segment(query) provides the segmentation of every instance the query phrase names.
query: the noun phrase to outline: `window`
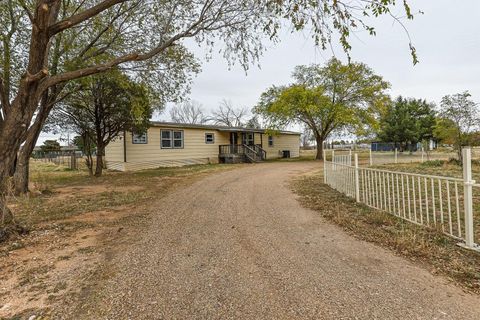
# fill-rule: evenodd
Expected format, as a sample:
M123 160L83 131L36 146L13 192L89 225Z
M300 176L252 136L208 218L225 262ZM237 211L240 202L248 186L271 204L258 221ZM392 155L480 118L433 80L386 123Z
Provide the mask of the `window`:
M171 140L172 135L172 131L166 130L161 130L161 148L172 148L172 138Z
M268 136L268 145L269 147L273 147L274 146L273 137L274 136Z
M176 148L183 148L183 131L173 131L173 147Z
M147 132L140 134L132 133L132 143L135 144L147 144Z
M183 148L183 131L179 130L161 130L161 148Z
M214 133L205 133L205 143L208 144L214 144Z

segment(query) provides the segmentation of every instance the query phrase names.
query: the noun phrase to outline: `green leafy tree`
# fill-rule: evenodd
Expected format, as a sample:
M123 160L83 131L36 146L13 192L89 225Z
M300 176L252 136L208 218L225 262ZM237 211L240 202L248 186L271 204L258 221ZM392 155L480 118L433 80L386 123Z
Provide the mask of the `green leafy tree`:
M400 96L393 103L388 105L386 110L380 119L380 130L378 136L381 141L386 142L393 142L400 147L403 151L408 144L412 145L433 138L433 133L436 122L436 116L433 104L426 102L425 100L404 98Z
M144 84L134 82L129 77L118 70L114 70L108 73L84 79L78 82L79 87L63 102L53 112L50 121L54 128L68 128L79 134L85 146L84 151L87 156L87 165L93 175L93 164L91 152L94 145L96 149L96 161L95 176L101 176L103 169L103 159L105 148L112 140L116 138L126 130L138 132L146 131L153 111L152 100L149 94L149 88Z
M271 127L277 129L292 123L298 123L306 125L312 130L317 146L317 159L323 159L323 142L333 133L350 132L361 135L365 134L376 125L376 118L388 99L385 91L390 85L363 63L342 64L338 59L332 59L325 66L317 65L296 67L293 75L296 80L296 84L286 87L272 87L262 94L259 102L254 111L267 119Z
M4 224L13 220L5 203L6 183L17 162L18 153L27 136L31 136L28 141L34 141L54 105L63 99L62 88L72 81L110 70L119 65L126 67L140 79L144 79L143 71L156 71L149 74L160 87L166 86L175 92L189 77L170 86L168 75L176 75L181 69L182 57L193 57L182 44L182 40L189 38L212 49L220 40L222 53L230 63L238 62L245 68L257 62L267 46L264 42L266 38L277 41L282 27L288 21L292 30L310 29L314 42L325 49L331 41L333 34L338 32L340 42L346 51L350 51L349 36L353 31L362 29L374 36L375 30L364 17L371 16L389 15L398 20L392 13L392 8L396 8L394 0L366 0L352 7L349 2L325 0L246 1L216 0L194 1L189 0L167 1L117 0L38 0L26 1L10 0L0 2L0 68L0 196L1 220ZM407 19L413 19L413 13L405 0L403 6ZM175 62L163 61L167 56L176 56ZM413 61L417 62L415 50L410 44Z
M477 129L480 121L480 112L478 104L471 100L471 95L467 90L466 92L444 96L441 101L440 106L439 118L436 125L435 134L438 139L444 141L448 141L452 143L458 155L458 159L462 161L462 146L468 145L471 133Z
M66 31L52 39L49 57L49 76L54 76L107 61L115 54L121 54L128 41L128 37L123 26L127 26L133 17L127 13L131 5L124 5L122 10L109 10L96 17L94 23L82 24L81 31L74 30ZM154 88L158 99L164 104L168 101L178 102L188 90L191 74L198 71L198 64L191 54L180 44L165 50L163 54L151 59L148 63L139 64L135 68L129 67L129 74L136 79L141 79ZM30 156L36 144L41 131L49 114L58 102L62 101L69 95L67 82L62 82L49 87L42 95L32 122L22 137L23 142L17 154L14 170L14 179L15 193L20 194L28 192L28 177ZM16 90L15 85L22 75L22 66L19 54L23 53L28 51L28 20L21 19L21 14L26 12L23 8L19 12L15 23L14 42L15 48L9 56L8 45L5 45L5 56L0 55L0 60L4 59L5 65L9 65L8 61L15 63L17 67L5 68L4 80L12 85L4 87L7 92ZM80 4L75 1L63 1L58 11L59 17L67 17L82 8L83 4L87 5L88 1ZM18 1L9 1L8 5L12 10Z
M61 151L61 147L58 141L56 140L45 140L43 144L40 147L41 151L46 153L50 152L54 152Z

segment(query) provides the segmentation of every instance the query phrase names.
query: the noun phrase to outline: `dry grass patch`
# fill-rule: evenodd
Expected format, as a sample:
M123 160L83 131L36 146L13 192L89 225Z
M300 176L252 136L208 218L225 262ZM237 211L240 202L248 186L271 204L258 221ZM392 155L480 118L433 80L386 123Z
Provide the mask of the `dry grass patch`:
M72 171L55 165L34 162L31 169L32 193L24 197L11 198L12 209L21 224L28 226L30 234L13 237L0 245L0 319L27 319L34 314L37 319L49 319L52 308L58 308L63 305L72 305L81 304L90 293L92 286L104 277L108 277L109 270L105 269L106 262L112 255L125 249L138 238L144 227L148 224L151 213L156 211L158 200L179 188L192 183L205 175L238 167L238 165L200 165L177 168L164 168L134 172L105 172L104 176L99 178L89 177L86 171Z
M322 216L338 225L357 238L383 246L409 259L420 263L429 269L432 273L446 276L464 288L476 293L480 293L480 253L463 249L457 246L455 240L446 236L439 231L415 225L392 215L358 204L353 200L332 189L323 183L323 174L315 175L305 176L294 181L292 185L295 192L300 196L299 200L304 206L318 211Z

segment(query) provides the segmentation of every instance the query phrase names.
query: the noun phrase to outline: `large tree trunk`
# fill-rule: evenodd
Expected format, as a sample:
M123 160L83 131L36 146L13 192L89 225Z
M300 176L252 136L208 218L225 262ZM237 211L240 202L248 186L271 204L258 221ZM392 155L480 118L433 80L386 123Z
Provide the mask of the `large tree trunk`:
M14 176L13 175L14 183L14 191L15 195L27 194L29 190L28 186L29 182L29 154L22 151L19 154L18 160L16 164Z
M15 168L14 179L14 190L16 195L24 194L28 192L29 190L28 186L29 182L29 165L30 157L34 149L35 145L37 141L46 118L46 116L39 115L37 116L45 119L36 119L35 123L28 131L24 145L21 147L17 160Z
M7 205L7 197L9 193L10 185L8 178L9 177L5 177L0 183L0 242L7 239L12 229L15 229L15 223L13 215L11 211ZM0 167L4 164L0 163Z
M28 130L25 138L25 142L20 150L15 167L14 179L15 193L17 195L28 193L29 173L29 160L37 142L39 136L47 118L47 117L54 105L55 98L59 95L55 92L51 94L46 93L42 98L40 111L33 124Z
M20 80L16 96L11 103L2 105L2 109L4 116L0 124L0 197L2 204L0 207L0 222L4 223L13 223L14 219L10 219L11 213L6 206L7 188L7 182L13 171L16 157L23 139L37 108L42 92L39 92L39 83L48 73L45 65L50 40L48 27L57 17L60 1L48 2L50 3L43 2L36 6L34 16L34 26L32 30L30 46L26 71Z
M104 147L97 144L96 166L95 173L95 177L99 177L102 175L103 171L103 161Z
M91 154L87 154L86 163L89 173L90 176L92 176L94 175L93 170L93 158Z
M315 134L316 143L317 145L317 149L316 160L324 160L323 158L324 138L317 134Z
M20 145L22 136L25 129L17 123L22 123L13 113L11 116L6 118L0 129L0 203L0 223L7 224L12 223L11 212L8 208L6 202L7 195L11 192L9 180L14 172L16 158Z

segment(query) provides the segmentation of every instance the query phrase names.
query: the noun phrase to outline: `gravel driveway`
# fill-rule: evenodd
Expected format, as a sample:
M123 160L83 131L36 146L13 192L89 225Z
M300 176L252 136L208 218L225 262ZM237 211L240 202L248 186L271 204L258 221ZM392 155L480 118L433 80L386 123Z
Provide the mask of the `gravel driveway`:
M121 256L112 259L116 272L103 289L103 307L92 311L92 319L421 319L480 319L480 297L466 293L447 281L377 246L357 240L325 221L316 212L300 207L288 186L288 180L293 176L320 168L319 163L285 162L250 165L238 169L209 176L157 203L158 209L149 227L135 244Z

